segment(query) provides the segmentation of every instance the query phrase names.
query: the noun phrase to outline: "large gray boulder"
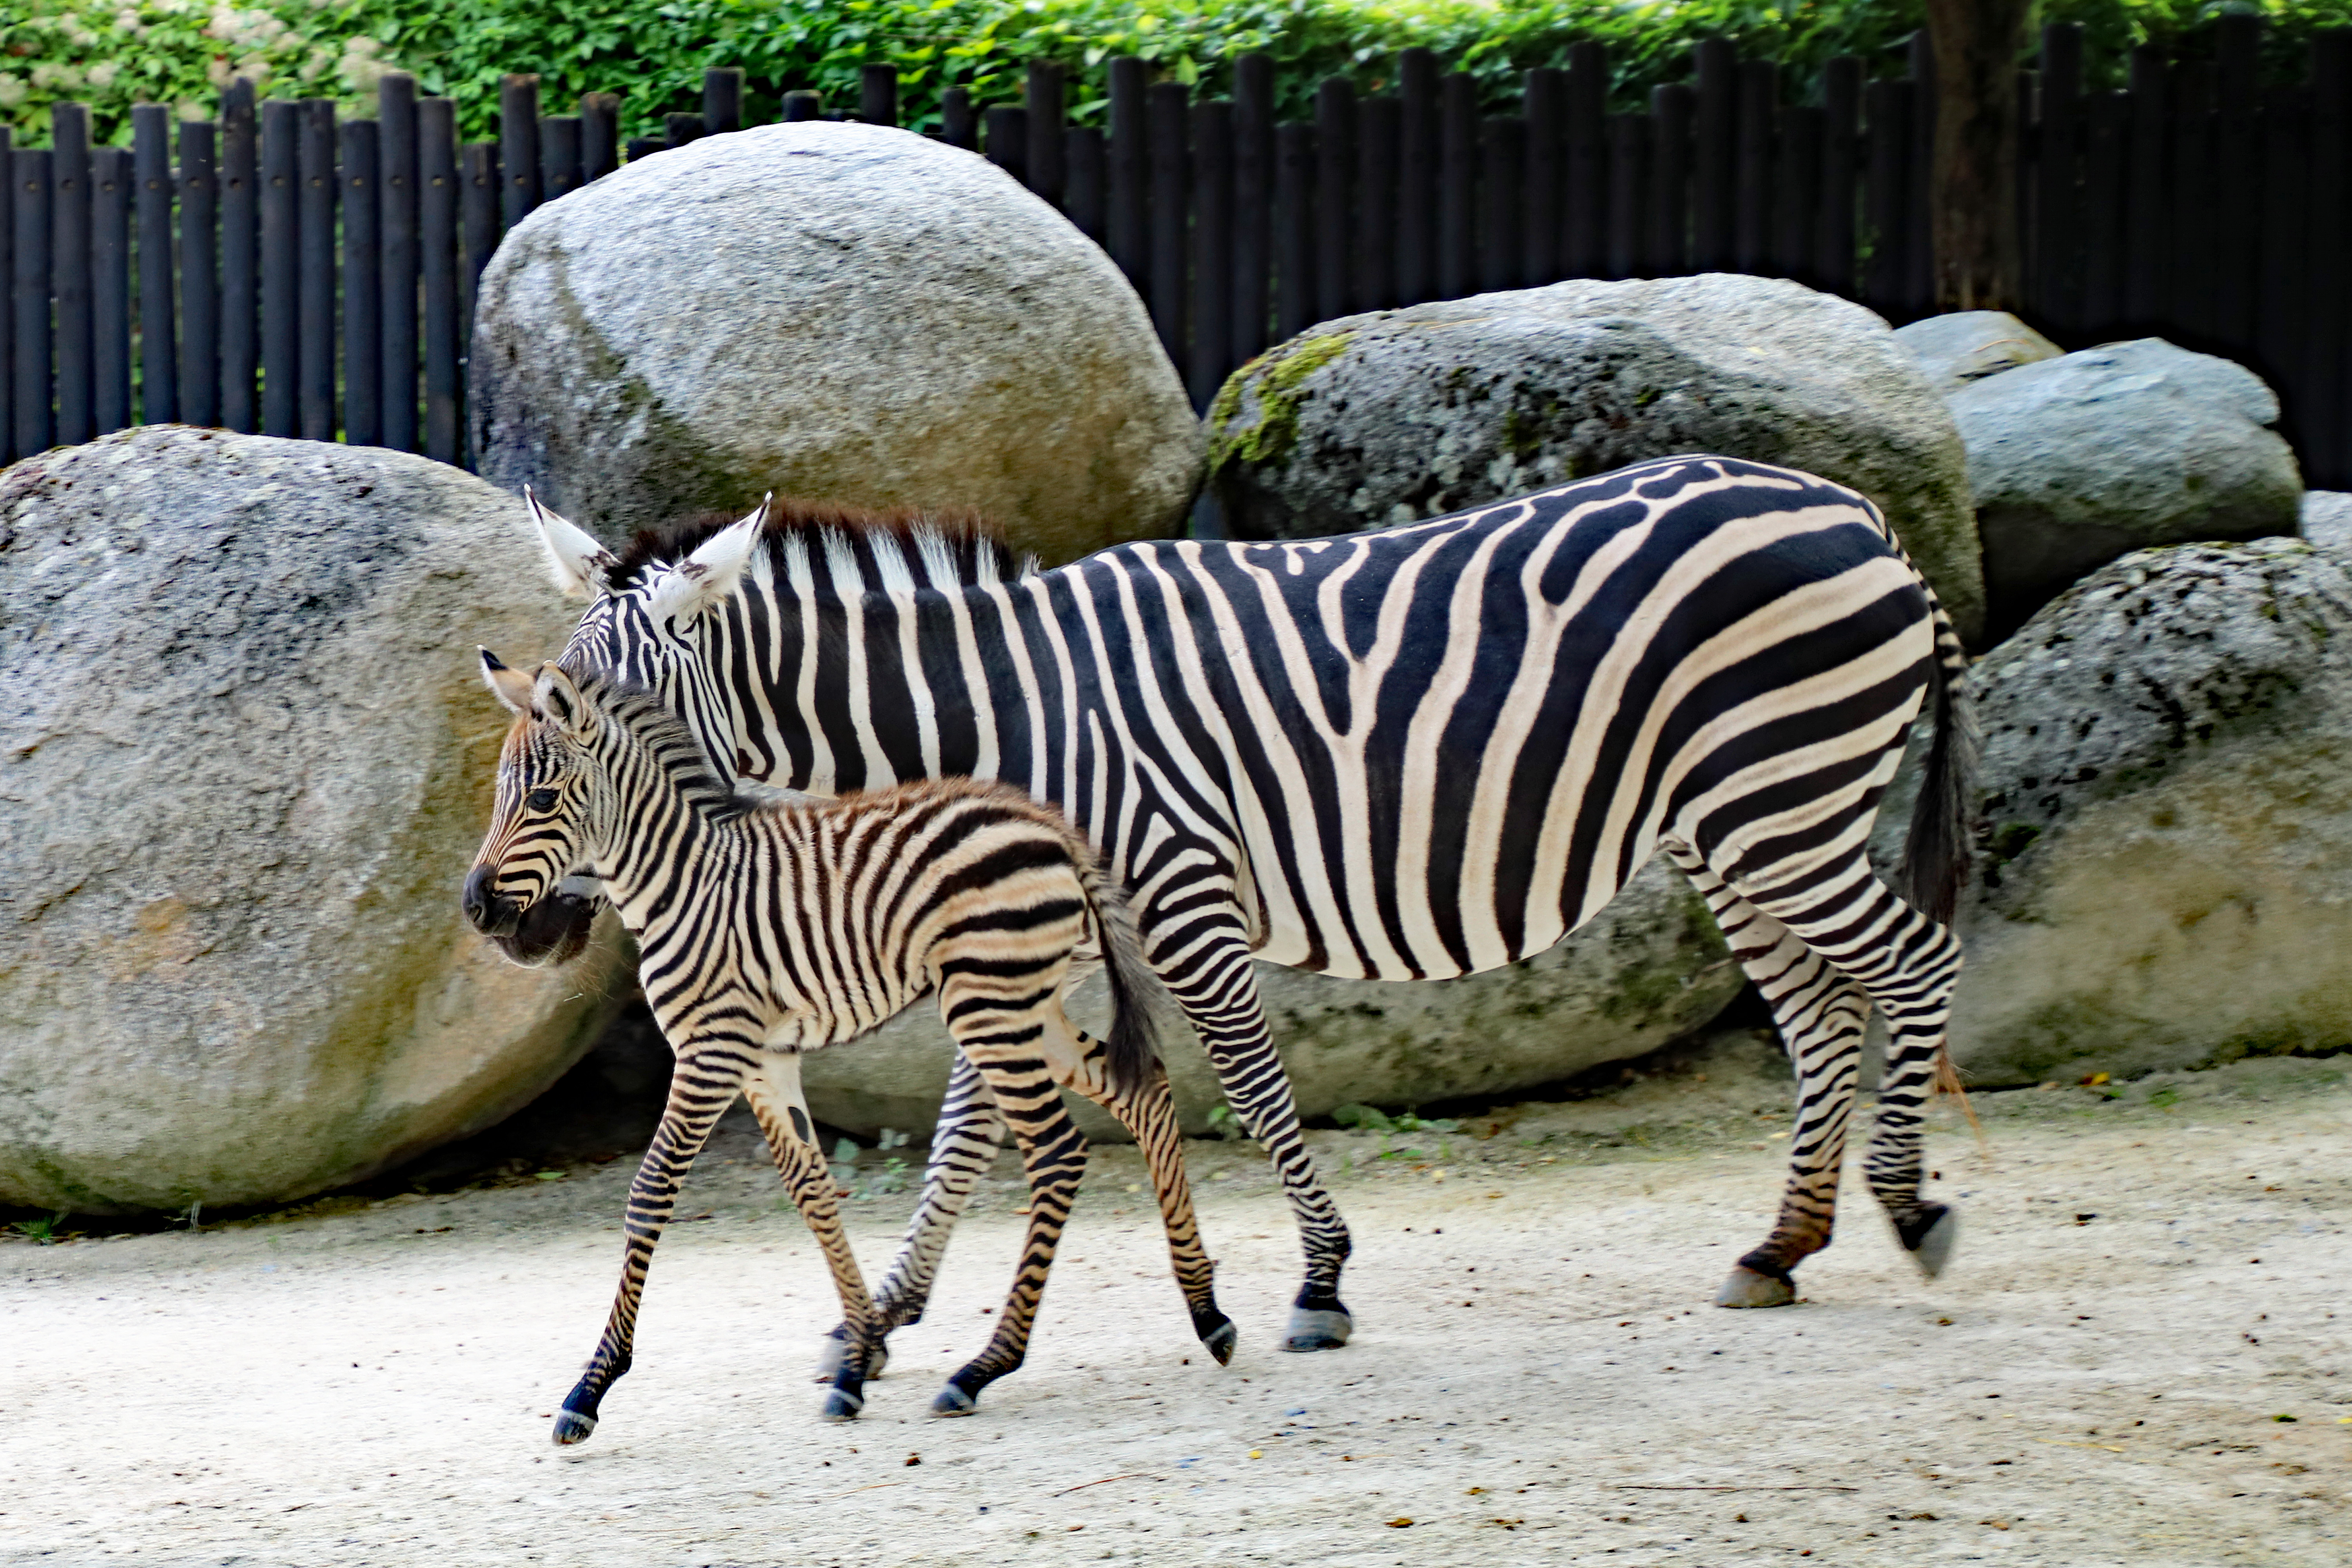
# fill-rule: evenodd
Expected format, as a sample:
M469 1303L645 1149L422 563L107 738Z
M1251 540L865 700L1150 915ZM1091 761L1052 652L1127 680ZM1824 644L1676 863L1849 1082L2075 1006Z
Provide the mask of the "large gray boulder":
M1658 1048L1709 1024L1744 983L1703 902L1668 862L1655 858L1595 921L1550 951L1505 969L1454 980L1406 983L1334 979L1261 963L1256 972L1274 1038L1292 1079L1302 1114L1315 1118L1351 1101L1392 1107L1523 1089ZM807 1058L803 1079L816 1117L862 1135L882 1127L918 1131L934 1125L950 1063L949 1037L929 1007L919 1006L866 1039ZM1200 1132L1223 1099L1205 1055L1179 1028L1164 1054L1183 1125ZM1090 984L1073 1010L1083 1027L1102 1027L1102 986ZM1091 1137L1125 1138L1108 1116L1081 1101L1076 1115Z
M2013 315L2000 310L1956 311L1925 318L1895 330L1895 338L1916 362L1938 393L1947 395L1971 383L2026 364L2060 357L2064 351Z
M2319 549L2333 550L2352 549L2352 493L2335 491L2306 491L2300 499L2298 512L2298 533Z
M1953 392L1948 401L1966 446L1969 482L1975 496L1990 610L1989 640L2004 637L2066 586L2132 550L2160 544L2294 534L2302 484L2293 452L2271 426L2280 416L2277 399L2256 375L2231 362L2147 339L2083 351L1976 381Z
M1200 474L1201 438L1185 394L1138 298L1103 251L1040 199L982 158L897 129L800 121L707 138L625 167L541 208L507 236L482 279L471 363L471 414L482 476L518 493L524 484L611 542L681 510L749 507L763 490L868 506L977 507L1017 544L1060 562L1119 541L1177 532Z
M1967 637L1982 620L1983 592L1962 447L1948 408L1882 320L1861 306L1782 280L1709 273L1660 280L1576 281L1328 321L1245 365L1224 385L1209 416L1211 482L1234 534L1244 537L1311 537L1415 521L1665 456L1713 452L1808 471L1858 489L1881 507Z
M572 619L551 588L520 503L456 468L386 451L155 426L26 458L0 476L0 1203L104 1211L286 1201L353 1180L490 1123L550 1084L593 1040L623 942L614 930L568 972L507 964L459 918L456 893L486 825L502 717L475 674L477 642L526 656L559 648Z
M1975 667L1972 677L1986 735L1979 871L1958 921L1967 952L1953 1024L1954 1055L1974 1082L2010 1083L2177 1068L2251 1053L2342 1047L2352 1036L2352 562L2290 538L2137 552L2076 585ZM1892 847L1916 777L1916 753L1882 813L1880 849Z

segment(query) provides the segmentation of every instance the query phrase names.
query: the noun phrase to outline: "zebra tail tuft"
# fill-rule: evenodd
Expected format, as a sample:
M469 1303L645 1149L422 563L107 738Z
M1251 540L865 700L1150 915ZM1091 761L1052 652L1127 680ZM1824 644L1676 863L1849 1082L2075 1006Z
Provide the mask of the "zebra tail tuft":
M1970 869L1970 840L1977 806L1980 736L1967 678L1968 658L1947 614L1923 579L1929 599L1935 634L1938 676L1932 691L1933 737L1908 829L1900 879L1902 894L1915 909L1949 926Z
M1113 1091L1124 1095L1139 1091L1160 1070L1160 1029L1174 1002L1145 958L1139 929L1122 891L1098 872L1088 879L1088 893L1093 903L1113 1005L1113 1018L1105 1041L1107 1078Z

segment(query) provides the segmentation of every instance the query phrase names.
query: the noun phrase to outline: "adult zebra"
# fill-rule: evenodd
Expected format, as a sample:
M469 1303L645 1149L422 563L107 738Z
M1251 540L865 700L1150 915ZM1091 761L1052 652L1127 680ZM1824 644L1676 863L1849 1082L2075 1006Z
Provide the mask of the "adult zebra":
M1013 782L1064 808L1129 889L1150 960L1204 1042L1240 1122L1267 1150L1300 1225L1307 1264L1285 1348L1339 1345L1353 1326L1338 1293L1349 1238L1308 1157L1250 972L1252 956L1335 975L1406 980L1463 975L1543 951L1597 912L1657 847L1695 879L1770 1005L1799 1071L1790 1177L1774 1230L1736 1267L1718 1300L1752 1307L1793 1300L1792 1267L1828 1242L1864 1020L1875 1003L1892 1031L1866 1174L1906 1247L1934 1273L1957 1226L1919 1194L1921 1113L1938 1064L1959 949L1948 930L1975 757L1961 648L1933 594L1868 500L1813 476L1724 458L1672 458L1425 522L1321 541L1131 542L1052 572L1023 572L976 526L802 509L644 533L622 558L533 503L560 586L592 600L562 661L656 689L737 775L826 793L959 772ZM1002 1131L981 1088L957 1069L916 1220L877 1302L896 1324L918 1318L948 1229ZM1864 840L1923 697L1934 702L1936 735L1906 858L1906 905L1872 874Z

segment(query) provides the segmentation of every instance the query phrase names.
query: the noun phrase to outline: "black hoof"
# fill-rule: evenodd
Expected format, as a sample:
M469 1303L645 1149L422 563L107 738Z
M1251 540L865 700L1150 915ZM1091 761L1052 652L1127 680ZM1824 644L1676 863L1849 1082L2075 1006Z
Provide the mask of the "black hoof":
M1237 1330L1231 1321L1220 1316L1207 1331L1200 1333L1201 1343L1209 1351L1220 1366L1229 1364L1237 1342Z
M1307 1352L1338 1348L1347 1343L1352 1332L1352 1319L1344 1308L1336 1306L1328 1309L1294 1307L1282 1349L1289 1352Z
M1947 1265L1957 1242L1959 1227L1958 1211L1940 1203L1922 1205L1915 1214L1895 1225L1899 1239L1928 1279L1937 1278Z
M553 1423L552 1436L554 1443L561 1447L572 1446L585 1440L596 1427L598 1418L594 1415L564 1409L559 1412Z
M1748 1309L1777 1307L1794 1303L1796 1297L1793 1283L1785 1272L1777 1274L1762 1272L1743 1264L1735 1267L1717 1296L1715 1304L1723 1308Z
M943 1386L931 1403L930 1414L938 1417L953 1417L972 1415L976 1409L976 1400L972 1395L951 1382Z
M861 1412L864 1402L861 1394L837 1386L828 1391L823 1405L821 1414L824 1419L836 1422L844 1422L856 1419Z

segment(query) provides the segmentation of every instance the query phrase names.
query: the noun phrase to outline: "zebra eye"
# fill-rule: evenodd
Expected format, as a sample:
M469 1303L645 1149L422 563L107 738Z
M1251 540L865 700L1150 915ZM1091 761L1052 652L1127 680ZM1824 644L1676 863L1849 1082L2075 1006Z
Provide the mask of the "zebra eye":
M541 812L551 810L557 802L557 791L551 788L541 788L531 791L526 797L526 805L531 810Z

